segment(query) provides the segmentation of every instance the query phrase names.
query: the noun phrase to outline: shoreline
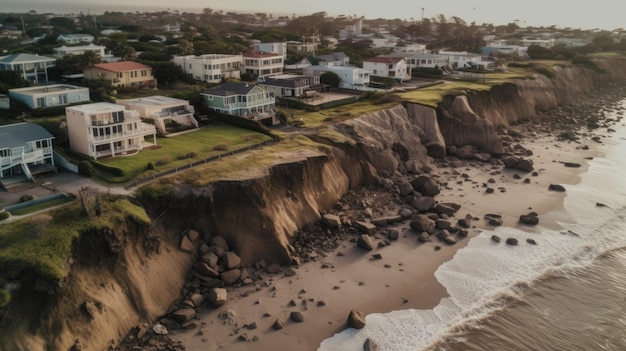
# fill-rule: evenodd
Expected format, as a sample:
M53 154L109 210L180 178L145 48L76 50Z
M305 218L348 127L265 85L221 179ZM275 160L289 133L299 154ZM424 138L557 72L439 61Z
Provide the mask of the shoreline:
M535 227L519 223L519 216L533 211L539 214L541 227L555 229L569 221L562 210L566 193L548 190L550 184L568 185L577 184L588 166L587 159L602 156L591 138L595 135L606 135L606 131L585 134L582 141L562 141L552 133L539 133L532 131L538 127L532 121L510 127L512 135L531 134L515 141L534 163L536 175L476 161L463 161L454 165L449 163L450 158L438 164L442 192L435 197L438 202L455 202L462 205L452 220L463 218L469 213L474 219L468 236L451 246L435 241L419 243L415 232L406 220L397 226L401 233L398 241L369 252L357 247L353 240L343 240L337 249L322 253L294 270L296 275L280 273L266 277L264 283L229 290L229 301L222 307L202 310L198 315L201 324L197 329L172 331L171 336L191 350L248 350L251 346L256 350L274 350L278 344L284 349L316 350L322 341L347 328L346 322L349 311L355 309L367 314L409 309L432 310L448 294L433 274L441 264L452 259L456 251L466 246L469 240L484 230L494 229L482 217L488 213L496 213L502 216L502 225L533 233ZM288 320L291 311L300 311L304 317L304 322L298 323ZM285 322L283 329L276 331L271 327L278 317ZM385 239L380 229L375 237L377 242ZM581 167L566 167L564 162L576 163ZM372 255L379 253L381 259L372 259ZM544 222L542 216L549 213L550 217ZM487 193L485 188L493 188L495 192Z

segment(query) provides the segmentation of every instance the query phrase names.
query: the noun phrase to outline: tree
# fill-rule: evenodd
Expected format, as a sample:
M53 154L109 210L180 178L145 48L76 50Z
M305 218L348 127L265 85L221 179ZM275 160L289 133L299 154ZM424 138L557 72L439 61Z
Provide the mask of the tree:
M336 73L328 71L320 75L320 83L328 85L334 88L337 88L341 82L341 79Z
M0 93L7 94L9 89L25 87L29 87L29 83L21 76L19 72L15 71L4 71L0 70Z

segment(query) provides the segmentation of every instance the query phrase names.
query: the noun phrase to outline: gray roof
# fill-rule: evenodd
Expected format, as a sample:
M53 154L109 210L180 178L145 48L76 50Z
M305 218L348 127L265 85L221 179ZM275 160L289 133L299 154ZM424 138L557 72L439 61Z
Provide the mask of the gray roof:
M30 141L34 141L46 139L52 139L55 137L41 126L37 124L22 122L24 123L19 123L0 126L0 149L7 148L11 148L25 146L26 143Z
M21 53L13 54L6 56L0 57L0 63L16 63L25 62L23 63L33 62L56 61L56 58L53 58L45 56L36 55Z
M228 82L216 87L203 91L202 94L214 95L219 96L245 95L247 95L256 85L252 84L242 83L236 83Z
M308 86L300 81L293 79L278 79L266 78L266 80L264 83L260 83L260 85L265 85L282 87L293 88L305 87Z

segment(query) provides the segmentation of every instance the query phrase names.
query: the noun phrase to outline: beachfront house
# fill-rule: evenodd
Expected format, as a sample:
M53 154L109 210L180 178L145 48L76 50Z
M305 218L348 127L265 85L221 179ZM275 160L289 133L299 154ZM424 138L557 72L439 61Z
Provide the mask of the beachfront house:
M334 52L334 53L323 55L316 56L309 60L315 65L334 67L339 66L349 66L349 57L343 52Z
M46 84L49 82L48 77L48 69L54 67L57 59L44 56L20 53L0 57L0 70L9 71L16 71L26 80L34 84Z
M87 52L94 52L99 55L100 58L103 58L105 55L105 48L107 47L93 44L88 45L72 46L66 46L64 45L60 47L53 48L53 55L58 58L62 58L69 55L81 55Z
M152 67L133 61L120 61L116 62L101 63L90 66L83 69L83 75L86 80L105 80L110 82L113 86L130 88L153 87L157 86L156 78L153 76Z
M443 55L422 53L415 53L404 56L408 64L413 68L442 68L448 66L448 60L447 56Z
M440 50L438 55L446 56L448 61L448 65L454 69L473 68L477 68L483 65L482 60L482 56L479 54L469 53L466 51L456 51Z
M20 178L20 181L32 180L34 175L44 172L56 170L54 162L52 143L54 136L41 126L37 124L29 123L22 123L10 124L0 126L0 182L3 182L2 186L6 188L7 178Z
M56 106L62 106L84 102L90 102L90 97L89 88L65 84L54 84L48 85L11 89L9 91L10 97L25 104L32 109L44 108Z
M303 74L314 75L320 75L326 72L332 72L338 75L341 80L339 87L341 88L358 90L369 86L371 76L371 72L362 68L351 66L311 66L303 69Z
M284 59L282 54L253 51L251 50L243 53L243 68L245 72L256 78L264 77L281 74L283 73L284 65Z
M198 123L194 117L195 108L186 100L163 96L150 96L132 99L118 100L115 103L124 106L129 110L135 110L139 112L140 118L150 121L156 128L158 132L164 135L174 132L191 129L198 128Z
M265 124L274 125L279 123L275 113L275 98L261 86L252 84L229 82L207 90L201 93L207 106L211 109L219 113L249 118Z
M319 75L306 75L284 74L266 78L257 84L262 87L274 97L287 97L296 98L304 96L310 91L322 90L324 86L320 84L320 79Z
M242 55L205 54L207 55L193 56L195 55L175 56L173 59L174 64L180 67L187 76L191 78L209 83L221 83L228 79L240 79L240 75L242 66Z
M156 130L154 125L142 122L139 112L135 110L127 110L125 106L106 102L95 103L66 107L66 116L70 148L76 152L86 155L94 159L105 157L114 157L119 155L134 154L150 144L143 140L147 136L151 136L156 144Z
M405 59L401 57L396 57L378 56L373 58L363 59L363 68L371 72L373 76L393 78L401 82L406 81L411 79L411 68L407 63Z
M253 43L253 47L254 51L261 52L271 53L275 53L283 56L283 61L287 60L287 42L270 42L268 43Z
M94 40L94 36L89 34L60 34L57 38L57 42L62 42L68 44L77 44L92 43Z

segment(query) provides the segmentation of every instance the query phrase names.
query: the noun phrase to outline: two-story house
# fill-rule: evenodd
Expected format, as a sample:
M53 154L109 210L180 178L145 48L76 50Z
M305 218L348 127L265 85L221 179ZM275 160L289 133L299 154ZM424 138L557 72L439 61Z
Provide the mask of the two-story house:
M159 133L164 135L168 134L170 130L179 131L181 127L187 129L198 128L198 123L194 117L195 108L188 101L171 97L161 96L146 97L131 99L117 100L116 104L125 106L127 110L135 110L139 112L140 118L151 121L154 125Z
M58 58L62 58L68 55L81 55L87 52L93 51L101 57L102 59L105 55L105 51L106 47L104 46L89 44L90 45L72 46L66 46L64 45L60 47L53 48L53 55Z
M373 76L386 77L393 78L401 82L403 81L410 80L411 76L411 68L407 63L405 59L401 57L396 57L378 56L373 58L363 59L363 68L371 72Z
M138 110L127 110L124 106L106 102L96 103L66 107L66 115L70 149L95 159L135 153L143 149L148 144L143 137L152 136L156 145L156 130L153 125L142 122Z
M60 34L57 38L58 43L59 42L63 42L69 44L73 44L90 43L94 41L94 36L93 36L89 34Z
M48 84L48 69L54 67L57 59L44 56L20 53L0 57L0 70L9 71L17 71L26 80L34 84Z
M307 92L317 90L322 88L319 75L300 75L284 74L266 78L257 84L262 87L274 97L290 97L297 98L306 95Z
M52 142L54 138L48 131L38 124L28 123L23 123L4 125L0 126L0 181L4 178L16 177L17 176L26 178L23 180L32 180L34 174L36 174L47 171L55 170Z
M152 67L133 61L120 61L116 62L100 63L83 69L83 75L86 80L97 80L102 79L108 81L114 86L131 88L150 87L156 87L157 83L152 71Z
M66 84L54 84L52 85L37 86L22 88L10 89L9 92L10 97L25 104L32 109L43 108L57 106L61 106L90 101L89 87L83 87Z
M481 66L482 57L480 54L470 53L466 51L456 51L440 50L439 55L447 56L449 66L456 69L469 68L473 68Z
M349 57L345 53L341 52L334 52L334 53L323 55L316 56L310 60L313 65L330 66L330 67L337 66L349 66Z
M358 90L369 86L371 76L371 72L362 68L351 66L311 66L303 69L303 74L315 75L319 75L325 72L332 72L338 75L341 80L339 87L341 88Z
M272 125L280 123L275 114L275 98L261 86L257 85L242 83L230 83L230 82L207 90L201 93L208 107L213 110L220 113L244 117L259 121L262 123Z
M193 56L195 55L175 56L173 59L174 64L180 67L187 76L199 80L209 83L220 83L228 79L240 79L240 75L242 67L242 55L205 54L207 55Z
M413 68L442 68L448 66L448 57L445 55L422 53L403 54L395 53L398 55L402 55L410 66ZM394 56L393 52L390 56Z
M243 52L243 66L245 72L257 78L280 74L283 74L284 64L284 60L282 54L252 51Z
M287 60L287 42L270 42L268 43L253 43L253 47L254 51L261 52L274 53L279 54L283 56L283 61Z

